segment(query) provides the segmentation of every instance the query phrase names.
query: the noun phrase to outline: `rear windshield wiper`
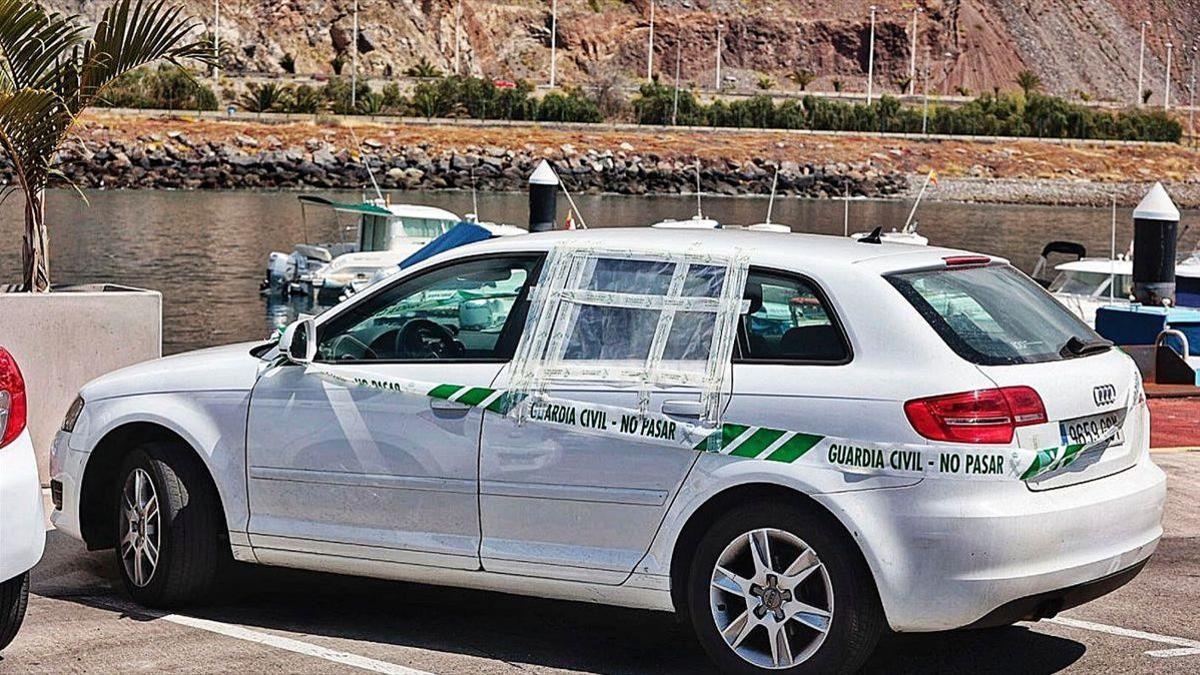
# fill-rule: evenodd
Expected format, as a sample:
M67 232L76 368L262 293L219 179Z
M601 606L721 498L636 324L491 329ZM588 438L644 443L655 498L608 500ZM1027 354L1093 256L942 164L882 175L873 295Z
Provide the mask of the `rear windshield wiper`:
M1100 338L1086 340L1076 336L1072 336L1063 346L1058 352L1063 358L1080 357L1104 352L1110 349L1114 343L1106 339Z

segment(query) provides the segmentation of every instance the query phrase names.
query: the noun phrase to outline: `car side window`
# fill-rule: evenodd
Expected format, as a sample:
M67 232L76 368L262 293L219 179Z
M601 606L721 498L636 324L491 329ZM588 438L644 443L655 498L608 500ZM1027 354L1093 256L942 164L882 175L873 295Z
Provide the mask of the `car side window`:
M850 351L844 334L823 296L813 283L799 276L752 269L747 278L745 297L750 304L748 313L742 316L738 340L741 361L825 363L846 363L850 358Z
M527 311L527 291L541 256L530 254L482 258L450 264L400 282L380 292L322 326L318 332L317 360L322 361L506 360L511 358Z

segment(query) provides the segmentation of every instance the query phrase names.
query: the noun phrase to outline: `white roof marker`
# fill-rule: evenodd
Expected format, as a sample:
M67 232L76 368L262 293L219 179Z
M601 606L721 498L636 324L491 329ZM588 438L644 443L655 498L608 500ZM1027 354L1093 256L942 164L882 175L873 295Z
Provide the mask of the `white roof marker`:
M1136 207L1133 213L1133 219L1139 219L1166 221L1180 221L1180 212L1160 182L1156 183Z

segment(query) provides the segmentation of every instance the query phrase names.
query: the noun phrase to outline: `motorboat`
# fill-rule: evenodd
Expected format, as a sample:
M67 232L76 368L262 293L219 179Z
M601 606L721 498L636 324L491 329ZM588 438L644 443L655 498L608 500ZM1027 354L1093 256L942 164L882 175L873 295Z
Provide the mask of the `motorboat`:
M894 228L890 231L880 231L878 235L880 241L884 243L891 243L918 246L928 246L929 239L917 233L918 221L914 220L898 230ZM851 239L860 240L865 238L875 233L858 232L850 235Z
M335 301L352 282L370 280L381 270L393 267L462 220L458 215L440 208L413 204L392 204L383 198L365 199L360 203L337 202L321 197L301 195L302 218L305 206L323 206L337 214L348 213L357 216L357 225L351 228L353 236L337 243L327 244L298 244L291 254L276 252L269 253L267 273L260 289L265 293L278 292L286 296L292 294L312 295L321 302Z
M1031 276L1043 284L1052 295L1090 325L1094 325L1097 310L1104 306L1130 302L1132 295L1132 255L1120 254L1115 258L1087 257L1085 247L1073 242L1051 242L1044 247ZM1176 307L1200 307L1200 248L1176 264ZM1047 278L1048 257L1056 253L1077 256L1078 259L1054 265L1054 278Z

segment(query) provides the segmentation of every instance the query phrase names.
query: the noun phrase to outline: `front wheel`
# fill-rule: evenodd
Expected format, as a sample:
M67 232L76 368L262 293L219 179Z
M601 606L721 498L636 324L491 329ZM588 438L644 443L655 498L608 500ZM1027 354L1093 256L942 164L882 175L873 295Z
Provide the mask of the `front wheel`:
M0 651L8 646L15 637L23 621L27 607L30 576L29 571L25 573L0 584Z
M734 673L761 673L769 671L792 673L838 673L855 671L867 660L883 630L883 617L872 578L859 552L829 517L797 506L766 501L741 505L718 518L703 536L693 559L688 582L688 609L693 626L704 649L722 671Z
M122 467L116 487L116 558L125 586L136 601L149 606L165 607L188 603L206 595L214 584L222 553L220 510L218 499L202 464L184 447L162 442L142 444L128 455Z

